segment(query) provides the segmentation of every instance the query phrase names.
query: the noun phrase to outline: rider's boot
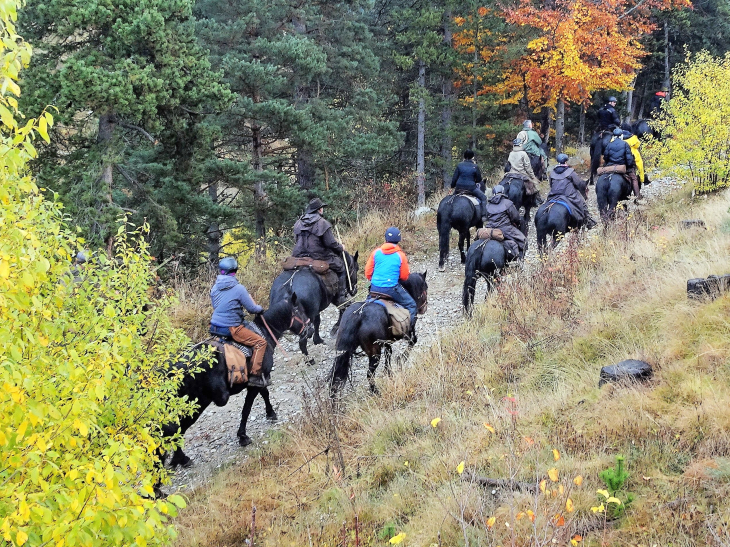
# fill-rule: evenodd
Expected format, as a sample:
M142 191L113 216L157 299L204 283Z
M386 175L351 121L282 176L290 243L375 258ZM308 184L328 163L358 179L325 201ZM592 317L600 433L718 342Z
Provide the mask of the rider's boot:
M589 230L593 228L597 225L597 222L589 215L588 214L586 221L586 229Z
M338 275L338 291L335 297L334 305L341 305L347 301L349 293L348 290L348 283L347 276L346 272L339 272Z
M636 200L644 198L643 197L641 193L638 178L637 176L632 176L631 179L634 195L636 196Z
M538 190L534 197L535 205L539 207L541 205L544 203L544 200L541 195L539 190Z
M252 387L256 387L263 388L268 387L269 383L263 375L249 375L247 386Z

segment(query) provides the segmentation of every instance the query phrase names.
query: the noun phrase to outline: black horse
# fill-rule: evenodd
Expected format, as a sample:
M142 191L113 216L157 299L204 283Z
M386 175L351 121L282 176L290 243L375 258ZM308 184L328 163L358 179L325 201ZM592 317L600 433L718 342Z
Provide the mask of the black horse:
M496 278L508 263L506 251L502 242L492 239L476 241L468 250L465 271L465 277L462 294L462 300L465 312L470 313L472 309L477 279L482 276L487 282L488 291L492 290L496 283Z
M524 208L524 213L522 214L519 228L527 238L529 229L529 225L531 218L531 209L536 206L537 193L532 195L527 196L524 182L518 178L505 178L499 183L504 187L506 196L514 205L518 212ZM524 248L526 253L527 247Z
M242 384L229 385L228 380L228 371L223 358L217 350L213 349L213 358L208 362L201 365L197 371L185 374L177 394L197 403L198 409L191 415L182 417L179 423L171 423L163 426L163 436L171 436L179 431L182 435L196 422L204 410L212 403L220 407L225 406L231 396L240 393L246 386ZM267 342L263 365L265 376L269 376L273 367L273 357L275 346L283 333L288 330L300 336L308 329L310 320L299 303L296 294L292 294L291 298L278 301L262 314L255 317L254 323L262 332ZM257 395L261 395L266 406L266 417L271 420L276 420L276 414L271 404L267 388L249 387L247 391L240 424L237 435L241 446L248 446L252 441L246 434L246 424L254 401ZM198 363L200 354L208 343L202 342L174 366L187 372L193 364ZM186 466L190 464L190 458L184 454L182 448L178 448L174 451L170 464Z
M656 139L660 138L660 133L653 128L647 120L643 119L635 120L631 125L631 132L641 139L647 137L656 138Z
M594 179L597 175L597 171L600 166L601 162L606 146L610 143L612 136L612 131L603 131L601 132L596 132L593 136L589 147L590 157L590 175L588 184L590 185L594 184Z
M459 234L459 240L458 245L461 257L461 263L465 262L464 242L468 248L470 241L470 227L482 228L481 216L479 207L474 205L466 196L459 194L453 194L442 199L437 209L437 228L439 235L439 270L444 272L445 262L449 254L450 232L453 227Z
M548 234L552 240L552 247L555 248L558 243L558 234L566 235L571 229L579 229L584 223L577 223L570 214L567 208L563 205L559 203L545 203L538 208L535 217L535 224L537 236L537 240L538 252L542 254L545 250L547 242Z
M328 293L320 276L307 267L299 270L284 271L275 279L270 292L269 306L283 299L289 298L295 293L298 297L298 301L307 316L313 319L313 340L315 345L324 343L319 331L321 318L319 313L334 302L335 296ZM353 256L345 252L345 257L349 274L348 294L353 297L357 291L358 252ZM313 359L309 357L307 347L308 336L312 336L311 330L305 335L301 336L299 342L300 349L307 358L308 364L313 364ZM344 307L340 307L338 320L331 332L332 337L337 332L343 312Z
M601 216L602 221L606 223L614 219L616 214L616 208L618 203L628 199L632 191L631 185L623 175L614 173L599 175L596 185L596 195L599 212Z
M392 336L389 328L390 322L386 309L378 303L359 302L349 306L343 315L337 338L336 356L331 378L331 393L335 394L346 381L350 369L352 356L359 346L369 358L368 379L372 393L377 392L374 381L374 376L383 352L385 357L385 367L389 372L392 350L391 343L397 339ZM427 293L426 272L411 274L407 280L400 282L406 291L415 299L419 314L425 314L427 307ZM416 343L417 339L414 331L408 339L410 347Z

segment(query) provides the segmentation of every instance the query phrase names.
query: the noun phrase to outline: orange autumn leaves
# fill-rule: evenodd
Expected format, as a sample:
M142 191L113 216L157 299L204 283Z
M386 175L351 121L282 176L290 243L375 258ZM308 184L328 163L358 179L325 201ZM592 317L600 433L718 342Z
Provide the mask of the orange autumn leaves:
M645 52L638 40L655 27L649 16L653 10L689 7L690 0L603 0L599 2L588 0L558 0L536 3L529 0L518 0L516 4L504 7L498 15L513 27L512 36L503 37L501 47L480 48L481 62L491 62L497 54L502 56L502 80L495 85L484 85L479 94L494 93L502 96L502 103L515 103L525 98L531 107L554 106L559 99L575 103L583 103L589 100L593 92L604 89L621 90L628 89ZM461 30L454 37L455 46L462 51L475 51L468 42L479 42L472 20L491 13L485 8L478 8L476 16L455 19ZM531 39L525 39L523 52L516 57L507 55L508 50L514 51L518 36L523 36L526 29Z

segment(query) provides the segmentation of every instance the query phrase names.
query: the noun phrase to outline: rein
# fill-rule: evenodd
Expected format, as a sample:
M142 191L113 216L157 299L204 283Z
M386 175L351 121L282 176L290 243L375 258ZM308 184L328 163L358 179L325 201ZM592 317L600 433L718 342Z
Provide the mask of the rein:
M279 342L277 337L273 333L266 320L262 313L260 316L265 327L268 332L275 342L275 346L280 348L286 357L289 358L290 356ZM293 324L293 317L292 322Z

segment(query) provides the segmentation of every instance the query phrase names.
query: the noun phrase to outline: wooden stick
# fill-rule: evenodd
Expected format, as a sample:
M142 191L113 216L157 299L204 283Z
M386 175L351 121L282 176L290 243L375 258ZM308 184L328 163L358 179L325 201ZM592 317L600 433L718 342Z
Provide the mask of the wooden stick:
M255 535L255 531L256 509L256 505L252 506L252 519L251 532L250 537L251 547L254 547Z
M345 254L344 247L343 248L342 255L345 268L346 272L347 281L350 294L352 294L353 290L349 269L347 258ZM338 228L335 224L335 230L337 234L337 238L341 246L342 244L342 239Z

